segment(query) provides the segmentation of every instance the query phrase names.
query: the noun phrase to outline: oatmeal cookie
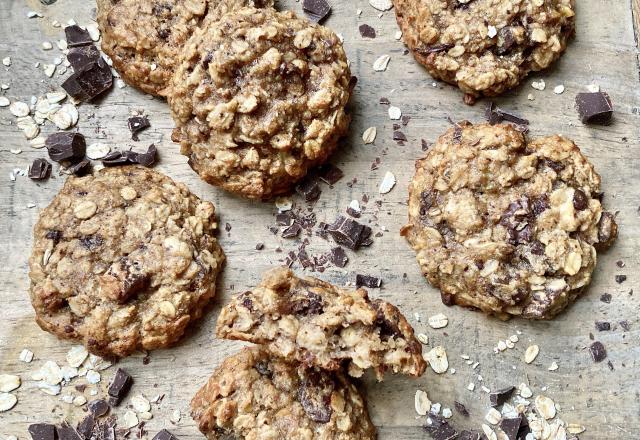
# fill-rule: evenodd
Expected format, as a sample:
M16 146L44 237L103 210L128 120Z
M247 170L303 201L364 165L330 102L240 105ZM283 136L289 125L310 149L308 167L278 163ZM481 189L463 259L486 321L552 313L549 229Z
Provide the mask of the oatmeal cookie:
M415 250L422 271L431 284L441 289L443 303L475 307L503 318L513 315L534 319L550 319L576 299L589 283L596 264L596 250L606 249L617 236L617 228L613 214L604 211L601 204L600 177L572 141L558 135L526 141L525 135L510 125L473 125L464 121L442 135L426 156L417 162L415 175L410 185L409 222L401 231Z
M575 34L575 9L574 0L475 0L471 1L439 0L394 0L398 24L403 32L403 38L419 63L423 64L432 76L457 86L471 97L497 95L518 85L530 72L545 69L558 59L567 46L568 40Z
M181 64L176 69L169 103L177 126L173 134L174 141L180 142L182 153L189 157L189 164L205 181L249 198L266 199L286 192L314 166L322 164L335 149L339 138L346 133L350 120L345 110L353 85L343 46L336 34L327 28L297 17L293 12L277 12L271 9L245 8L235 13L226 15L218 24L204 27L191 38L184 50Z
M329 372L308 368L296 363L291 363L271 357L267 351L259 347L254 347L227 358L198 392L191 402L192 415L200 430L211 440L238 439L370 440L376 439L376 430L369 418L365 402L354 385L341 372Z
M267 272L259 286L234 298L230 304L222 310L217 323L217 337L242 340L265 345L273 354L286 359L294 358L304 364L330 370L338 370L344 362L351 376L360 377L365 369L374 368L380 381L385 371L389 370L414 376L421 376L426 368L421 345L414 336L414 330L395 306L380 300L370 300L364 288L349 292L314 278L301 279L285 268L277 268Z
M164 96L168 93L167 87L183 47L196 28L206 23L217 21L225 13L246 6L273 7L273 0L97 0L97 19L102 35L102 50L113 59L113 66L127 83L147 93Z
M215 293L215 281L225 257L214 235L217 227L214 205L196 198L186 187L155 171L136 166L104 169L86 177L70 177L49 206L42 211L34 229L34 243L30 261L31 298L39 327L62 338L78 340L84 343L91 352L101 355L125 356L137 350L146 350L169 346L182 336L187 325L201 316L202 310Z

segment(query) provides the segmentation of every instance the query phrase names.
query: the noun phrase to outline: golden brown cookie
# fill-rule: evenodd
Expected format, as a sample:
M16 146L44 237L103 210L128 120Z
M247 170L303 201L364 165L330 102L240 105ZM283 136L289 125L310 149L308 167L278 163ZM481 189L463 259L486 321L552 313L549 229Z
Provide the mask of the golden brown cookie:
M339 138L346 133L350 120L345 110L351 91L351 76L343 46L336 34L327 28L297 17L291 12L277 12L271 9L244 8L197 32L186 45L181 62L177 67L169 102L177 127L172 138L181 144L181 152L189 158L189 164L205 181L248 198L267 199L286 192L313 167L324 162L335 149Z
M200 389L191 402L192 415L200 430L210 440L245 439L367 440L375 440L376 430L369 418L365 402L354 385L341 372L327 372L315 369L308 369L298 364L270 357L269 352L254 346L228 358L214 372L204 387Z
M127 83L147 93L164 96L168 93L167 87L174 71L183 47L196 28L203 24L218 20L223 14L245 6L273 7L273 0L98 0L97 20L102 34L102 50L113 59L113 66Z
M424 373L426 364L422 356L422 346L414 335L414 330L396 307L381 300L370 300L365 289L344 290L315 278L299 278L291 271L285 268L276 268L264 274L262 282L253 290L237 296L222 310L217 323L217 334L219 338L236 339L262 344L275 355L285 359L294 359L307 365L335 371L346 365L351 376L360 377L366 369L373 368L381 381L386 370L418 377Z
M107 168L87 177L70 177L49 206L42 211L34 229L34 243L30 261L31 298L38 324L45 330L62 338L80 340L93 353L101 355L125 356L137 350L148 350L168 346L180 339L188 325L201 316L202 310L215 293L215 282L224 260L224 255L214 235L217 228L214 205L196 198L183 184L177 183L159 172L136 166Z
M497 95L516 86L531 72L545 69L561 56L575 30L575 11L574 0L477 0L467 1L445 0L393 0L398 23L403 33L403 40L412 51L417 61L423 65L432 76L457 86L472 97Z
M596 264L596 250L607 248L618 235L614 215L603 210L601 202L600 176L572 141L558 135L531 140L511 125L473 125L463 121L440 137L425 157L417 162L415 175L410 185L409 222L401 231L416 252L421 271L433 286L440 288L443 303L475 307L504 318L513 315L534 319L550 319L575 300L589 283Z

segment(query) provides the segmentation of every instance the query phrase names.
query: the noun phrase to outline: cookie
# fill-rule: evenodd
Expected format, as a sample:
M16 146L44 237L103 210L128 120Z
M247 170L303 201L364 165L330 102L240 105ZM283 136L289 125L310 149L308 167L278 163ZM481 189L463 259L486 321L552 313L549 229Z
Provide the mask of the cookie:
M97 19L102 35L102 49L113 61L113 66L127 83L147 93L164 96L168 93L167 87L183 47L196 28L205 23L216 21L224 14L244 6L273 7L273 0L97 0Z
M265 273L261 283L253 290L237 296L222 311L218 319L216 332L219 338L236 339L265 345L274 355L287 359L294 359L307 365L335 371L346 365L351 376L360 377L365 369L374 368L380 381L385 371L407 374L415 377L422 375L426 367L422 354L422 347L415 337L413 329L396 307L381 300L370 300L365 289L344 290L315 278L299 278L291 271L285 268L276 268Z
M425 157L417 162L415 175L410 185L409 206L409 223L401 231L416 252L422 272L431 284L440 289L444 304L475 307L503 318L514 315L532 319L550 319L575 300L589 283L596 264L596 250L606 249L618 235L614 215L603 210L601 202L600 177L576 145L568 139L557 135L531 140L511 125L473 125L463 121L440 137Z
M358 391L340 372L326 372L314 369L308 369L298 364L272 358L266 350L254 347L227 358L198 392L191 402L192 415L200 430L210 440L239 439L372 440L376 438L376 430L369 418L365 403Z
M285 193L313 167L324 162L336 148L338 139L346 133L350 120L345 110L353 86L345 52L337 35L326 27L298 18L293 12L277 12L271 9L244 8L197 32L189 41L183 52L182 62L177 66L169 102L176 125L172 139L180 143L182 153L189 157L189 165L207 182L248 198L267 199Z
M217 228L214 206L209 202L198 199L182 184L176 183L159 172L136 166L105 168L87 177L70 177L49 206L42 211L34 228L33 249L30 259L30 293L37 321L41 328L62 338L82 341L92 353L100 355L125 356L137 350L148 350L169 346L180 338L189 324L201 316L203 308L214 295L216 279L225 257L214 235Z
M540 71L550 66L565 50L568 42L575 32L575 9L574 0L487 0L461 1L427 0L392 0L395 6L397 21L403 33L403 40L413 53L417 61L424 66L433 77L458 86L472 100L479 95L493 96L515 87L532 71Z

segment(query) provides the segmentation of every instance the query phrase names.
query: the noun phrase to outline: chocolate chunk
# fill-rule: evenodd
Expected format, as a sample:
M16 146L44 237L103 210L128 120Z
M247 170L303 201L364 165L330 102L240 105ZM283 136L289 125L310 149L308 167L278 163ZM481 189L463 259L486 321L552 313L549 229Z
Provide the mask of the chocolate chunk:
M349 206L348 208L347 206L346 212L348 215L354 218L360 218L361 216L361 211L359 211Z
M280 226L288 226L292 224L293 220L293 216L291 212L289 211L288 211L276 214L276 224Z
M331 235L336 243L343 245L353 250L355 250L361 246L366 246L371 243L370 236L372 231L369 227L361 224L354 220L339 215L336 220L332 225L328 225L326 232Z
M163 429L154 436L152 440L180 440L176 436L167 430Z
M87 174L91 169L91 163L88 159L84 159L74 164L73 164L66 168L66 172L73 175L80 176Z
M612 296L612 295L608 293L605 293L601 295L600 300L601 302L609 304L610 302L611 304Z
M37 424L33 424L28 427L28 431L31 436L33 440L56 440L56 428L53 424L39 423Z
M138 164L147 167L149 167L155 163L157 152L155 145L151 144L146 153L138 153L130 150L116 151L110 153L102 159L103 166L117 166L134 164Z
M586 209L588 206L588 200L586 195L583 191L579 189L575 189L574 191L573 204L574 208L579 211Z
M57 435L59 440L83 440L83 439L76 429L72 427L65 422L62 425L56 428Z
M318 315L324 312L324 303L319 295L310 291L302 290L292 291L288 302L284 303L281 307L280 313L285 314L293 314L301 316Z
M333 411L331 405L331 396L335 386L329 375L312 370L306 372L297 394L298 400L301 404L305 412L313 421L324 424L329 422Z
M70 49L67 55L67 59L75 71L81 70L87 66L92 63L98 62L101 57L99 50L97 49L95 45L91 44L86 46L78 47Z
M509 440L517 440L520 427L522 423L522 416L514 418L503 418L500 422L499 426L506 435Z
M497 107L493 101L487 104L485 112L485 116L488 122L492 125L500 123L504 121L510 122L520 126L525 126L529 124L529 121L519 116L504 110Z
M75 99L82 102L90 101L107 90L110 89L113 83L113 78L110 67L101 57L98 61L90 63L79 69L73 74L62 84L62 88L71 96Z
M367 275L357 274L356 277L356 287L362 287L362 286L370 288L380 288L383 281L379 278Z
M109 412L110 407L106 400L102 399L98 399L93 401L88 404L88 408L91 413L96 417L101 417L105 415Z
M516 40L510 27L503 27L498 33L498 47L497 49L498 55L504 55L510 52L516 43Z
M416 51L421 54L426 55L432 54L434 53L445 52L454 47L454 44L439 44L435 45L429 46L422 48L417 48Z
M310 177L305 179L297 185L296 185L295 189L297 193L304 197L304 199L308 202L314 201L318 199L321 193L321 190L316 179L314 177Z
M157 150L154 144L151 144L148 148L146 153L139 153L137 156L137 163L142 166L147 167L151 167L155 163L157 155Z
M52 160L57 162L78 160L84 158L86 147L86 142L84 137L81 133L67 132L57 132L48 136L45 143L49 156Z
M616 275L615 278L616 283L620 284L626 281L627 280L627 276L625 275Z
M360 34L363 38L368 38L373 39L377 36L376 35L375 29L371 26L367 24L362 24L359 26L359 30Z
M93 414L89 414L81 421L78 423L77 430L82 437L86 440L88 440L91 438L95 425L95 418Z
M331 7L326 0L303 0L303 10L308 16L312 21L319 23L325 19L329 15L331 11Z
M600 341L596 341L591 344L589 348L591 356L594 362L598 363L602 361L607 358L607 353L605 347Z
M114 406L120 403L121 400L126 396L130 389L132 385L133 381L131 376L127 372L120 368L118 368L108 388L108 395L111 397L110 402Z
M426 151L428 150L430 145L429 144L425 139L421 139L421 149L422 151Z
M620 326L622 327L624 331L629 331L630 329L630 325L628 321L626 320L624 320L619 322Z
M258 243L257 243L255 247L256 250L263 250L264 248L264 243L260 243L262 242Z
M113 263L105 273L99 277L99 283L102 295L120 304L124 304L136 294L145 289L148 284L150 277L140 269L138 262L132 261L127 257L122 257Z
M614 241L618 234L618 227L615 221L614 215L608 212L603 212L601 216L600 220L598 224L598 238L599 242L595 246L600 250L605 249Z
M336 247L331 249L331 260L334 265L338 267L343 268L345 267L348 261L348 258L344 250L340 247Z
M149 120L147 116L136 116L128 118L128 126L132 136L132 140L137 141L139 140L138 135L140 132L150 127L151 126Z
M611 328L611 326L609 322L596 321L595 324L597 330L600 331L609 331Z
M439 415L429 414L426 423L423 428L432 436L434 440L452 440L457 438L458 434L456 430L449 424L447 420L440 416Z
M500 406L506 402L510 398L516 388L512 386L505 388L489 393L490 403L493 408L494 407Z
M343 178L344 174L342 170L334 165L330 164L325 164L318 168L318 178L329 185L333 185Z
M463 430L456 439L457 440L480 440L486 438L480 434L481 433L474 431Z
M296 222L295 222L288 227L282 232L282 237L285 238L293 238L297 237L300 233L302 229L302 227Z
M469 412L465 406L461 403L457 401L454 401L454 405L456 410L462 415L465 417L469 417Z
M32 164L29 168L28 177L33 180L44 180L48 178L51 174L52 166L46 159L39 158L34 160Z
M398 130L397 130L393 132L393 140L396 141L407 141L407 139L406 135L402 132Z
M576 97L576 108L582 122L586 124L592 123L590 124L609 125L611 122L613 111L612 102L608 94L603 92L596 92L594 93L579 93Z
M73 26L68 26L64 29L68 47L71 48L81 46L90 45L94 44L88 31L84 30L80 26L76 25L71 25Z
M379 103L383 105L390 105L390 101L389 99L385 97L382 97L379 99Z
M314 266L314 264L305 249L300 249L297 255L297 258L300 263L303 267L304 268L306 268Z

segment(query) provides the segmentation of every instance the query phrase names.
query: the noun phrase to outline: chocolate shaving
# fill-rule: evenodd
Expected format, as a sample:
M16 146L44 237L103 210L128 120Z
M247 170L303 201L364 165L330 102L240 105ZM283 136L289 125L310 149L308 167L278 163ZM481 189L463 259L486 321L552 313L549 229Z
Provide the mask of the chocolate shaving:
M322 191L319 186L317 181L314 176L309 176L297 185L295 189L297 193L304 197L307 202L311 202L317 200L320 196Z
M360 35L364 38L375 39L376 35L375 29L371 26L367 24L360 24L359 29Z
M303 10L312 21L319 23L323 21L331 12L331 8L329 4L324 0L303 0Z
M66 173L78 176L82 176L88 173L91 169L91 163L88 159L84 159L71 165L65 169Z
M98 61L101 57L99 50L97 49L95 45L91 44L86 46L78 47L70 49L67 55L67 59L75 71L81 70L91 63L99 62Z
M46 159L39 158L34 160L32 164L29 168L28 177L33 180L44 180L48 178L51 174L52 166Z
M93 41L88 31L83 29L77 25L71 25L73 26L68 26L64 29L68 48L71 48L88 45L92 45Z
M356 277L356 288L362 287L375 288L380 288L382 284L382 280L376 277L367 275L357 274Z
M146 153L139 153L127 150L121 151L115 151L110 153L102 159L103 165L107 167L124 165L137 164L147 167L151 166L155 163L157 152L155 145L151 144Z
M607 353L605 347L600 341L596 341L591 344L589 348L592 359L596 363L602 362L603 360L607 358Z
M510 122L515 124L520 127L528 125L529 121L519 116L497 107L494 102L488 102L485 112L485 116L487 120L491 125L495 125L504 121Z
M611 328L611 326L609 322L596 321L595 324L597 330L600 331L609 331Z
M128 126L131 133L132 140L139 141L138 134L142 131L150 127L151 126L149 120L147 116L133 116L128 119Z

